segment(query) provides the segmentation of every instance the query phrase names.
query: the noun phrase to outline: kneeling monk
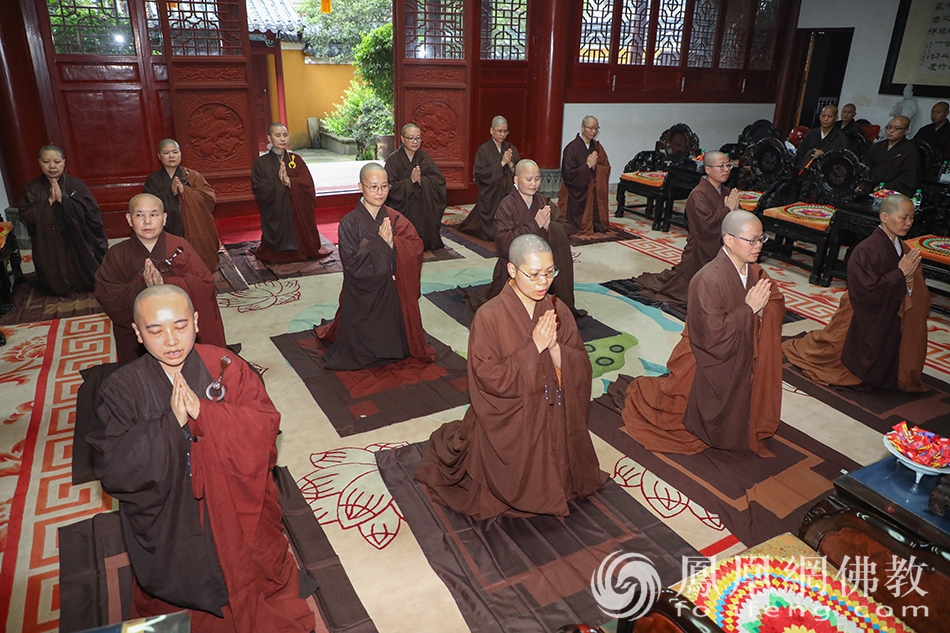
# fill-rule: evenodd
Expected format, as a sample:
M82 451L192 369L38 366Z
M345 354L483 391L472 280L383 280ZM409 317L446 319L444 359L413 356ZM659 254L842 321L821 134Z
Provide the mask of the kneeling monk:
M781 404L781 327L785 310L783 295L756 261L767 238L757 217L749 212L739 210L728 213L722 223L723 250L693 277L689 286L688 299L689 311L681 340L673 350L667 364L668 374L656 377L639 377L627 389L623 418L628 433L650 451L669 453L696 454L710 447L735 451L750 450L763 457L773 456L762 441L775 434L780 422Z
M95 469L103 489L118 500L122 531L133 573L132 618L190 609L192 631L235 631L239 633L308 633L316 624L306 601L300 598L298 568L282 530L278 493L271 471L276 463L280 415L269 398L261 380L245 362L224 348L195 343L197 316L187 294L177 286L162 283L141 291L134 303L135 332L150 353L119 369L104 382L96 422L87 438L93 450Z
M360 370L384 365L412 357L427 362L435 360L435 351L426 343L419 306L423 244L414 227L405 216L385 205L390 186L386 171L378 163L368 163L361 168L359 186L363 196L354 209L341 219L339 226L339 249L343 272L343 285L334 322L317 327L316 335L328 345L323 357L325 368L335 370Z
M592 373L589 357L567 306L546 294L556 272L550 247L539 236L521 235L511 243L507 268L511 280L501 293L478 310L472 323L468 348L468 376L471 405L462 420L446 424L435 431L424 448L422 461L414 475L443 503L458 512L482 521L496 516L569 515L569 501L585 498L603 486L609 476L601 471L587 427Z
M782 346L784 356L811 380L821 385L854 386L862 383L875 388L917 392L929 389L921 380L927 349L927 320L932 300L920 265L920 251L908 247L901 239L913 225L915 209L911 200L900 194L890 196L882 202L880 210L881 224L872 234L853 248L848 263L848 290L841 298L838 309L825 328L810 332L802 338L786 340Z

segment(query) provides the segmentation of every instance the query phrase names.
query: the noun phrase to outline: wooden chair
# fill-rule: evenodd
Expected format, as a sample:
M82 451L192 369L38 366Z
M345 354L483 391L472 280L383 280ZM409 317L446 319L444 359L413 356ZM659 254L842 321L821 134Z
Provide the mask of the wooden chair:
M856 196L855 188L867 182L868 170L849 149L836 149L819 156L807 171L806 177L799 190L795 181L786 180L777 182L763 195L756 212L760 216L764 230L773 232L776 238L762 250L766 255L797 266L805 266L792 256L800 252L812 257L810 283L826 286L830 285L830 271L825 268L830 235L834 232L834 215L838 206L852 201ZM813 252L797 246L798 241L816 245ZM798 195L796 200L789 202L795 195L797 189Z
M0 316L14 308L13 297L14 286L23 278L21 267L21 256L11 222L0 222Z
M747 148L739 160L739 174L738 187L743 190L765 192L777 181L788 179L792 176L794 167L794 155L789 151L781 140L773 137L767 137L758 141Z

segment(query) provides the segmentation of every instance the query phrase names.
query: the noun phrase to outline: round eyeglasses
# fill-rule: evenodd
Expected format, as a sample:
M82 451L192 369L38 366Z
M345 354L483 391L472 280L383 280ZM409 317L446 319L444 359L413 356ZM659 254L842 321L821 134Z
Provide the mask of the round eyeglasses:
M763 234L756 238L751 239L743 237L730 233L728 234L735 238L754 245L757 244L761 245L765 243L769 240L769 236L767 234Z
M516 266L515 268L531 281L535 283L541 281L541 278L553 280L559 273L558 267L553 267L553 270L546 272L527 273Z

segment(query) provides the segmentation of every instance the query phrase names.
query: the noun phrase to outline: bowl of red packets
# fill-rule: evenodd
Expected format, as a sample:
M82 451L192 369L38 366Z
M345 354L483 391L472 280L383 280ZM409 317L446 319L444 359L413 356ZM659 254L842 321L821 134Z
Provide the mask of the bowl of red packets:
M902 464L916 473L916 484L925 475L938 475L950 473L950 438L945 438L915 426L910 429L905 421L894 426L893 430L884 435L884 443L888 450L895 455Z

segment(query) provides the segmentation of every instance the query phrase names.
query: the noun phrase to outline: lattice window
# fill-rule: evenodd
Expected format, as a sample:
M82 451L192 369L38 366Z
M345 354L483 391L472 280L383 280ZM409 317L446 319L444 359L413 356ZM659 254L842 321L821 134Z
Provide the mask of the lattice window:
M623 64L642 65L646 62L646 50L652 0L623 0L621 17L619 62Z
M768 70L772 68L777 30L777 17L779 5L779 0L759 0L751 46L749 68L755 70Z
M204 1L181 0L167 3L169 30L173 54L190 56L201 55L242 55L242 27L239 3L245 0L210 0Z
M145 4L146 8L147 30L152 55L164 55L164 50L163 35L156 0L147 0Z
M585 0L583 8L580 47L578 61L584 63L609 63L610 59L611 36L613 20L613 0Z
M481 44L480 55L481 59L504 60L522 60L526 59L527 0L483 0L481 7Z
M55 53L107 55L135 55L135 48L129 9L127 0L48 0L48 13L50 20Z
M720 0L696 0L693 14L687 63L688 67L710 68L713 62L717 24L720 8Z
M752 0L729 0L723 34L722 46L720 54L719 67L726 69L741 69L744 63L748 41L749 29L752 7Z
M464 9L462 0L406 0L406 58L445 59L463 59L465 50Z
M657 26L656 41L654 53L654 64L658 66L679 66L681 54L685 15L686 0L662 0L660 5Z

